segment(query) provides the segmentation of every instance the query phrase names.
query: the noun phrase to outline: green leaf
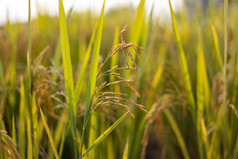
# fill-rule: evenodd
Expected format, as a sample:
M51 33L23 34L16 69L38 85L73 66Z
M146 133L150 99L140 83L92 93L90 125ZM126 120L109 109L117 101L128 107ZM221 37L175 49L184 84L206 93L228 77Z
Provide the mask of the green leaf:
M123 154L123 159L127 159L128 157L128 141L129 137L128 135L126 143Z
M90 126L89 141L89 145L90 145L97 139L99 128L98 121L99 116L98 112L93 111L90 115ZM93 159L96 158L96 154L97 155L95 150L92 150L90 154L88 156L89 159Z
M58 69L61 63L61 61L60 61L62 56L61 51L61 41L62 40L58 39L54 53L54 57L53 59L56 69ZM67 14L66 21L67 26L68 26L70 18L71 18L72 11L72 7ZM55 83L57 79L57 75L55 74L54 73L52 78Z
M28 113L27 122L27 128L29 132L27 134L28 145L26 146L28 147L27 156L28 159L32 159L33 157L32 148L32 144L31 129L31 124L29 115Z
M141 36L142 36L143 27L145 20L145 0L140 0L140 3L137 9L137 14L130 32L130 42L135 43L133 44L138 44ZM129 50L132 54L133 58L135 58L136 54L134 50L131 48L129 48ZM126 80L130 75L131 72L129 71L127 71L125 75ZM130 67L133 63L128 57L128 64Z
M116 27L114 35L114 38L113 47L118 45L119 43L119 27ZM117 65L118 61L118 55L120 54L115 54L115 55L111 57L111 68L112 68ZM110 82L113 82L115 79L116 78L112 75L110 75ZM110 85L111 89L115 86L111 85L111 87ZM113 69L112 73L116 72L114 70ZM112 89L111 91L113 91Z
M23 79L23 76L21 76L20 79L21 86L20 87L20 106L19 111L20 117L19 115L20 121L20 125L19 129L20 127L19 134L19 145L21 158L24 159L25 157L25 121L26 121L25 119L27 107L25 100L25 91Z
M119 125L121 121L126 117L129 112L127 112L122 116L111 126L100 136L92 143L86 151L80 158L81 159L83 158L91 151L102 141L118 126L118 123Z
M86 105L84 119L83 124L82 141L80 154L81 156L82 148L82 147L84 143L84 135L86 126L88 121L92 97L96 86L96 78L98 66L98 61L100 49L102 33L104 16L105 1L104 0L99 22L99 23L96 34L94 44L94 48L92 60L91 64L90 73L88 81L87 89L86 94Z
M34 158L37 159L38 159L39 155L39 146L37 142L39 140L38 133L39 133L38 130L38 120L37 109L36 100L35 93L33 93L32 102L32 115L33 131L33 135L35 139L33 142L34 152Z
M52 136L46 121L43 113L40 107L39 111L40 109L40 112L43 124L47 133L50 143L50 144L52 148L56 159L59 159L59 154L58 156L57 150L54 143Z
M153 102L152 100L154 96L156 90L161 79L164 66L166 54L167 54L167 50L165 46L163 45L161 45L158 58L160 59L159 61L157 70L155 74L152 82L152 86L149 94L147 99L146 106L146 107L148 111L151 107Z
M90 40L90 42L85 55L84 58L82 68L79 75L75 90L76 101L78 101L79 98L83 87L83 81L86 73L87 67L91 52L92 48L96 33L97 28L97 24L93 32L92 36Z
M187 93L189 104L190 104L192 108L192 113L195 121L196 119L195 104L194 97L192 89L190 77L186 60L185 54L183 48L181 39L177 25L174 13L172 8L171 1L169 0L170 11L173 25L174 35L175 33L176 42L179 54L178 54L180 65L182 71L183 79L185 84L185 88Z
M65 14L62 0L59 0L59 16L60 32L61 44L63 63L64 69L65 85L67 97L67 104L68 106L69 116L71 131L73 138L74 142L75 158L77 158L77 153L76 130L76 102L74 86L73 77L71 60L70 53L69 39L68 37L67 26L65 18Z
M5 72L4 73L4 68L1 57L0 58L0 82L2 89L3 87L3 91L5 94L5 88L6 90L5 86L6 88L5 82L6 84L4 76Z
M16 133L15 122L14 115L12 118L12 138L15 143L16 143Z
M58 121L56 126L54 130L54 133L53 137L56 148L58 148L58 147L60 143L60 139L62 139L62 136L66 135L64 133L64 132L66 125L67 115L67 111L65 110L64 109L60 115L60 120ZM49 159L53 159L53 151L50 151L49 154Z
M196 88L197 94L196 92L197 98L197 121L197 135L199 148L200 156L203 157L203 144L201 122L200 122L203 117L204 113L204 100L205 102L204 95L205 95L204 90L204 79L203 74L204 62L204 58L202 50L201 41L202 40L199 40L198 45L197 66L197 90ZM202 70L201 68L202 66Z
M216 29L215 29L214 25L211 26L212 30L214 43L216 52L216 57L217 57L220 68L220 69L223 68L223 64L221 55L219 42Z
M164 112L166 116L166 117L171 125L174 132L177 138L181 148L183 154L185 159L189 159L190 158L187 150L185 142L181 133L177 124L172 115L168 109L165 109Z

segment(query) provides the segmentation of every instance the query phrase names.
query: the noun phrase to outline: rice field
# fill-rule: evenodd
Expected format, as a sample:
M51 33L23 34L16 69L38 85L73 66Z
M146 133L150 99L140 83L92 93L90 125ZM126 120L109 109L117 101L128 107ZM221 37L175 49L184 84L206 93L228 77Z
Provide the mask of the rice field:
M152 7L150 14L146 14L145 0L141 0L137 8L127 7L116 7L105 13L105 0L102 5L101 14L95 15L89 11L81 13L74 12L72 7L69 12L65 12L62 0L58 0L59 10L58 16L50 16L46 13L38 13L37 18L31 19L31 1L29 0L29 18L27 23L17 22L13 23L7 22L4 26L0 26L0 159L16 158L27 159L79 158L98 159L189 159L238 159L238 59L237 53L238 39L238 3L234 0L225 0L218 4L211 0L206 7L197 4L191 11L186 2L176 13L170 0L166 1L170 7L170 17L162 21L160 16L153 15L156 6Z

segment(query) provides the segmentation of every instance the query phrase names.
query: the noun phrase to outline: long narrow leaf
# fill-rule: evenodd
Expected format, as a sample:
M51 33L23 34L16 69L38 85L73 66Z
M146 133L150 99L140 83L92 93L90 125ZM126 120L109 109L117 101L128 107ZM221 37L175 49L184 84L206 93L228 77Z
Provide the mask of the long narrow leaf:
M1 57L0 58L0 82L2 89L3 87L3 91L5 94L5 88L6 90L5 86L6 88L5 82L4 73L5 75L4 68Z
M37 109L36 100L35 93L33 93L32 102L32 115L33 131L33 135L35 139L33 142L34 152L33 150L34 154L34 158L37 159L39 158L39 146L37 142L39 140L38 133L39 133L38 128L38 120Z
M114 46L117 46L119 42L119 37L118 39L119 35L119 27L116 27L114 35ZM117 65L118 61L118 54L115 54L115 55L111 57L111 68L112 68ZM112 75L110 75L110 82L113 82L115 79L116 78ZM111 88L113 88L113 85L111 85ZM112 73L114 72L113 70Z
M58 156L57 150L54 143L52 136L46 121L43 113L40 107L39 111L40 109L40 112L43 124L47 133L48 137L50 141L50 144L52 148L56 159L59 159L59 154Z
M122 116L111 126L100 136L92 143L86 151L80 158L81 159L83 158L92 150L102 141L118 126L118 123L119 125L121 121L126 117L129 112L127 112Z
M203 69L200 68L203 67L204 63L203 54L201 45L201 41L199 39L198 46L197 64L197 94L196 92L197 98L197 125L197 131L198 143L199 147L200 157L203 157L203 144L201 122L200 122L203 117L204 113L204 92L203 73Z
M28 145L27 157L28 159L32 159L33 158L32 145L31 129L31 124L29 115L28 113L27 122L27 128L29 132L27 134L28 143L27 147Z
M181 133L179 129L177 124L172 115L168 109L165 109L164 112L166 116L166 117L171 125L174 132L177 138L181 148L183 154L185 159L189 159L190 158L187 150L185 142Z
M83 81L86 73L87 67L91 52L93 44L95 37L97 26L97 24L93 32L92 36L90 40L89 47L88 45L87 51L84 57L82 69L81 68L79 76L78 78L78 82L77 80L75 91L76 101L78 101L81 91L83 87Z
M10 85L11 91L9 95L9 102L12 109L14 110L15 104L15 89L16 67L16 56L17 46L18 28L17 30L18 25L11 25L9 21L7 23L7 31L9 35L12 46L12 56L11 60L10 77L9 81Z
M62 40L58 39L55 50L54 54L54 58L53 59L56 69L58 69L61 63L61 61L60 61L62 56L61 51L61 41ZM71 18L72 11L72 7L67 14L66 21L67 26L68 26L70 18ZM52 78L54 82L57 80L57 75L55 74L54 73Z
M14 115L12 118L12 138L15 143L16 143L16 133L15 122Z
M19 129L20 127L19 134L19 140L20 154L22 159L26 158L25 157L25 122L26 120L25 115L27 114L25 114L27 106L25 104L25 90L24 85L23 78L21 75L20 80L21 85L20 90L20 106L19 110L20 116L20 125Z
M180 65L182 72L184 83L185 83L185 87L188 97L189 104L190 104L192 108L192 113L194 118L194 120L196 115L195 108L195 104L194 97L192 89L190 77L189 73L186 59L182 44L181 38L179 32L176 21L174 13L172 8L171 1L169 0L170 11L172 20L174 33L175 35L177 46L179 53L179 59Z
M126 144L124 149L123 158L123 159L127 159L128 157L128 143L129 135L127 138Z
M94 48L92 60L91 64L90 73L88 81L86 96L86 105L84 119L83 124L82 141L80 154L81 156L82 148L82 147L84 143L84 135L86 126L89 116L89 114L91 103L92 98L96 84L96 77L98 66L98 61L100 49L102 32L103 26L104 14L105 2L104 0L101 13L97 30L94 43Z
M137 9L137 14L135 20L134 20L132 28L130 34L130 42L137 44L139 43L140 38L142 35L143 26L145 21L145 0L141 0L139 5ZM129 48L129 51L132 53L133 57L134 58L136 54L135 53L133 49ZM127 71L125 77L127 78L129 77L131 72L129 71ZM133 63L128 57L128 63L130 67Z
M69 113L69 117L71 129L72 137L73 135L74 144L74 148L75 158L77 158L76 130L76 102L74 86L72 68L71 63L70 50L68 34L67 30L67 26L65 18L65 14L62 0L59 0L59 16L61 44L62 54L64 70L65 84L66 91L67 97L67 102Z
M221 55L219 42L217 34L217 32L214 25L211 26L212 30L214 43L217 57L220 68L223 68L223 64Z
M149 110L153 102L152 100L155 92L161 79L161 76L163 71L165 60L166 55L167 53L167 49L162 45L161 45L159 54L158 58L159 56L160 60L158 64L158 67L152 82L152 87L150 92L148 96L148 98L146 104L147 109Z
M99 130L98 123L98 119L99 115L98 112L92 112L90 116L90 126L89 141L89 145L90 145L97 139L98 133L98 128ZM96 154L97 155L95 151L96 150L92 150L90 154L88 156L89 159L93 159L96 158Z
M65 129L67 117L67 113L65 109L61 114L60 116L61 116L60 120L58 122L54 132L54 136L53 137L56 148L58 148L58 147L60 143L60 139L62 139L62 136L66 135L62 132L64 132L63 130ZM49 154L49 159L53 159L53 151L50 151Z

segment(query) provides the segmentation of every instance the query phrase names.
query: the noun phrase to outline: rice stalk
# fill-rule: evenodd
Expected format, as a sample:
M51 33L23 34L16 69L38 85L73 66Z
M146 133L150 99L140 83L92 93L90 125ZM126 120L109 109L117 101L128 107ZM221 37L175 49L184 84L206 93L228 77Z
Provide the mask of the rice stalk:
M101 40L102 34L103 25L104 15L105 2L104 0L103 4L99 21L95 37L93 54L90 71L87 88L86 95L86 103L84 119L83 123L82 134L82 141L81 145L80 156L81 156L84 142L84 138L85 130L89 117L90 108L91 106L92 98L96 85L96 80L98 64L98 60L100 51Z

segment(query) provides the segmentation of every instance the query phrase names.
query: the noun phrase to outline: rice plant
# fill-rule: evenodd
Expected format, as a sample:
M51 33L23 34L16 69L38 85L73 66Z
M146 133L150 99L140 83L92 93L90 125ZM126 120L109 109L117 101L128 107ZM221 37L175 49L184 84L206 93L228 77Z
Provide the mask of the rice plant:
M149 12L146 7L146 0L141 0L136 10L133 6L117 7L105 12L106 0L101 5L101 14L94 14L90 11L77 13L73 7L65 14L63 0L58 0L59 11L58 16L52 16L46 12L38 12L37 18L31 19L31 1L28 0L28 23L8 21L0 27L0 159L11 158L33 159L46 158L83 158L136 159L171 158L175 159L184 158L202 158L206 159L221 158L238 158L238 136L237 132L238 108L238 64L237 48L238 36L237 2L225 0L221 2L209 1L205 6L198 1L194 7L185 1L177 11L171 0L166 1L169 7L169 16L165 18L153 14L157 8L154 4Z

